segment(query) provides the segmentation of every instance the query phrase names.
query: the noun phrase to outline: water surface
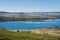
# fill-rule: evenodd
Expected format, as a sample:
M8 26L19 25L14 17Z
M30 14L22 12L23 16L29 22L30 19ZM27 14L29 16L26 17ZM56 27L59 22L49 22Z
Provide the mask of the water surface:
M13 21L11 22L0 22L0 28L2 28L10 30L27 30L32 29L45 28L54 28L56 26L60 27L60 19L56 19L58 20L55 20L51 22L18 22L20 21L16 22L18 21L14 22Z

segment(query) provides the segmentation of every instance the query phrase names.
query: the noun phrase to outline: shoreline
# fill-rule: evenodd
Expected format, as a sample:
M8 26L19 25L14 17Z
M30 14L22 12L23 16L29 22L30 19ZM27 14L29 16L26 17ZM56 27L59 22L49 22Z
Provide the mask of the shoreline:
M10 30L8 31L17 32L26 32L38 34L48 34L60 36L60 29L54 28L41 28L43 29L39 29L27 30L18 30L20 31L16 30Z

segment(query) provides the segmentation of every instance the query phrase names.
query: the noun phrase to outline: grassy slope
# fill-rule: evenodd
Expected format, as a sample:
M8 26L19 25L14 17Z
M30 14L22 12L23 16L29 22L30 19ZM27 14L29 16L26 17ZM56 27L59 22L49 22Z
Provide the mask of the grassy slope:
M45 34L38 34L27 32L15 32L4 30L0 30L0 40L60 40L60 37L51 35Z

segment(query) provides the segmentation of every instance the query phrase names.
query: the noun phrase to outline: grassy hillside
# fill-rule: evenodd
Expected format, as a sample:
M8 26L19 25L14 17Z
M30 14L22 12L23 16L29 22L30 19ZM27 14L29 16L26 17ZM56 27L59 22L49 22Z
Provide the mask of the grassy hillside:
M0 28L0 40L60 40L60 37L59 36L55 36L47 34L37 34L29 32L30 31L24 32L25 31L20 32L16 32L5 30L1 30Z
M57 19L60 18L54 15L53 17L53 15L49 15L37 14L15 14L17 13L14 14L10 13L12 14L8 14L4 13L6 14L0 14L0 22L7 21L28 21L37 22L35 21L39 22L37 21L43 21L49 19Z

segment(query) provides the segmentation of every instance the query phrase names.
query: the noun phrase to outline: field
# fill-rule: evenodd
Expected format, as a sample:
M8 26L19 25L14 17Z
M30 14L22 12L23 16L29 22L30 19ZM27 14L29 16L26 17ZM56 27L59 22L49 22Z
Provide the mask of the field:
M39 34L36 33L36 29L35 32L35 33L32 31L19 31L21 32L17 31L18 32L14 31L11 31L0 29L0 40L60 40L60 36L56 35L49 34L45 33Z

